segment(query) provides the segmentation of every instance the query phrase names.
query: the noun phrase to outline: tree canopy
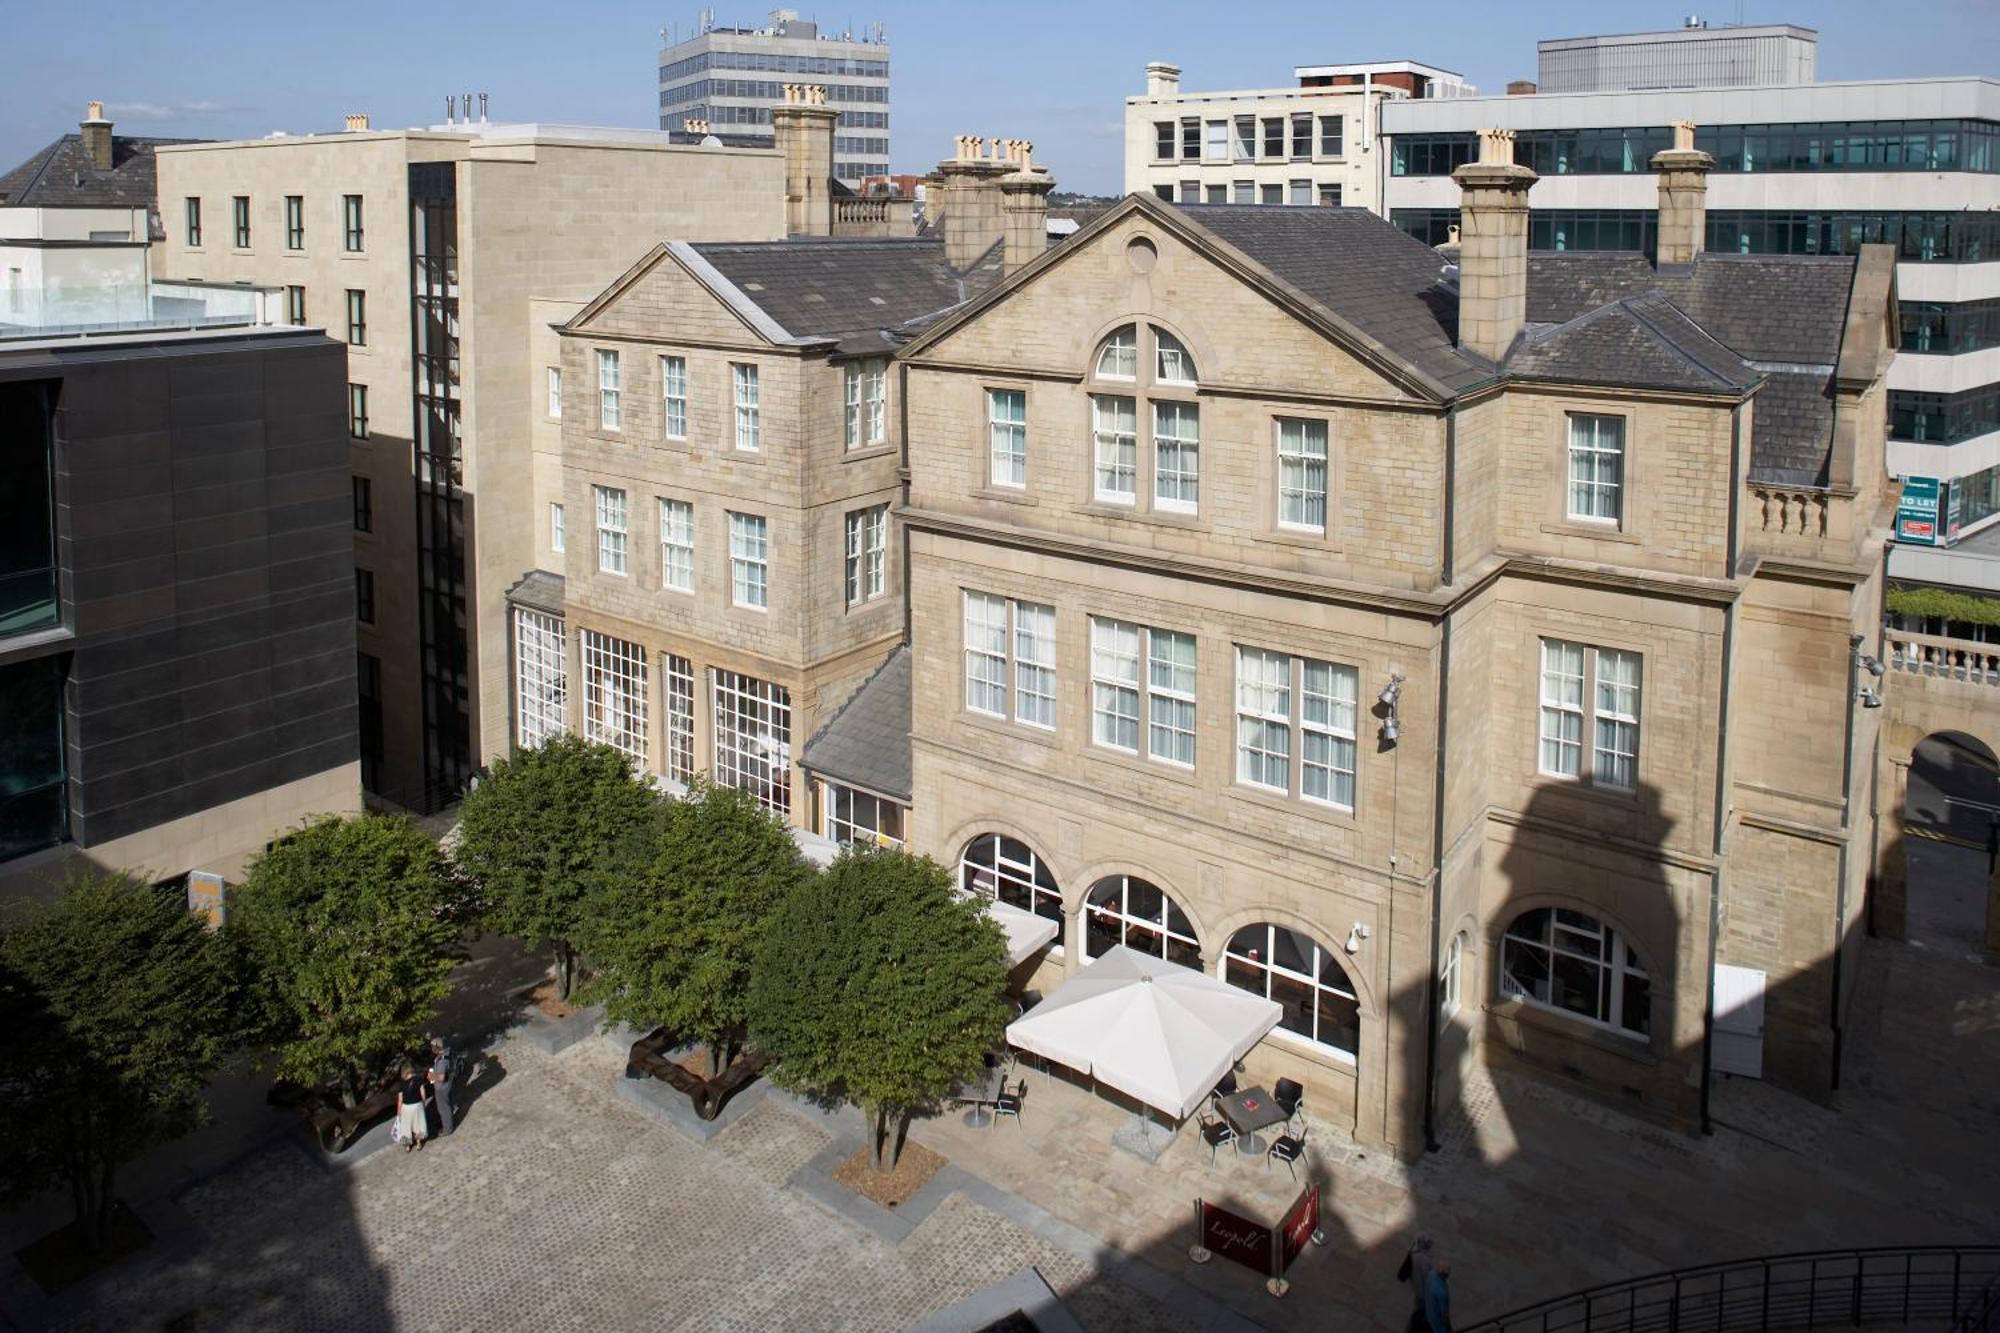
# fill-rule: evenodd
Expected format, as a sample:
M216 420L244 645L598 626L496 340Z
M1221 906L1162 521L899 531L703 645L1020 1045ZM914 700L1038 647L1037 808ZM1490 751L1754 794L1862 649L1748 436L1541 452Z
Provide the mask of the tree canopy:
M255 979L264 1035L274 1048L278 1074L310 1090L332 1087L350 1105L367 1094L389 1058L412 1048L448 990L447 976L460 955L455 889L435 843L407 818L370 813L351 818L326 817L287 836L256 859L232 904L229 931L239 942Z
M679 1035L708 1043L716 1072L727 1060L733 1035L747 1023L750 973L767 925L784 897L812 873L781 822L744 792L697 782L685 799L662 803L657 815L651 853L644 874L629 881L606 881L592 897L580 940L594 970L584 994L604 1004L607 1018L644 1030L663 1025Z
M69 881L51 903L21 907L0 935L0 1130L8 1149L0 1158L0 1196L16 1201L60 1182L70 1187L80 1228L89 1244L101 1247L109 1233L116 1166L203 1123L207 1113L204 1089L240 1036L239 992L226 948L188 911L183 897L101 870Z
M773 1081L801 1092L853 1101L870 1116L878 1166L891 1128L898 1154L912 1112L981 1072L983 1056L999 1047L1004 1035L1005 946L1000 928L982 913L981 904L954 892L952 875L934 861L897 851L851 848L827 868L789 893L770 924L751 984L752 1041L774 1058Z
M531 946L552 948L559 996L568 999L575 984L574 950L586 901L600 888L630 887L643 875L648 834L662 798L634 773L630 759L613 748L565 733L498 763L462 801L452 861L480 889L486 924Z

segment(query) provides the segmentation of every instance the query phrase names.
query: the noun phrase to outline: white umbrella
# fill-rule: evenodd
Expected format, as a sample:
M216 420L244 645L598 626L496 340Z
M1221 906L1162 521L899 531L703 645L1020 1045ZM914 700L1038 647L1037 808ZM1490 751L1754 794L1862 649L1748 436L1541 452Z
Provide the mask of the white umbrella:
M1024 910L996 899L986 902L985 913L1001 926L1008 950L1007 967L1011 971L1052 941L1057 933L1058 923L1045 917Z
M1242 1056L1279 1022L1281 1006L1200 972L1119 945L1078 972L1042 1002L1007 1028L1009 1044L1082 1072L1178 1120L1186 1118Z

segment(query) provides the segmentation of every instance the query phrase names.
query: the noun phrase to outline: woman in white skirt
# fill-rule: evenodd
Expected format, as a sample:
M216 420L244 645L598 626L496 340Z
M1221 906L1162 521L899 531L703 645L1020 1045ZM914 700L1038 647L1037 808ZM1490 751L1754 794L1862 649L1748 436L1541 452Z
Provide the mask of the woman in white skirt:
M411 1064L406 1061L401 1065L397 1099L397 1123L406 1152L423 1147L427 1135L426 1080L418 1075Z

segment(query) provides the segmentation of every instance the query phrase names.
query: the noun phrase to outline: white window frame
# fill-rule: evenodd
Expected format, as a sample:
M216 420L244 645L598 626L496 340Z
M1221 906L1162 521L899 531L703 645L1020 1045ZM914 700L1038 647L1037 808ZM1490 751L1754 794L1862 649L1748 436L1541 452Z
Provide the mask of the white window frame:
M713 739L715 783L719 786L749 791L764 808L788 819L791 807L790 693L783 685L715 668L710 677L714 719Z
M1026 423L1026 393L1025 389L987 388L989 481L992 486L1023 490L1026 484L1027 428ZM1009 406L1010 414L1002 415L1003 402ZM1011 415L1011 407L1018 405L1019 416Z
M598 537L597 565L599 572L625 577L629 569L628 515L625 490L594 484L593 489L596 526Z
M769 556L768 521L765 516L729 511L732 605L746 609L769 610Z
M1209 161L1221 162L1229 160L1229 121L1221 119L1211 119L1204 122L1204 160Z
M695 775L694 709L695 705L693 666L688 658L673 654L663 654L663 669L667 723L665 741L665 777L686 785Z
M1360 1014L1358 997L1340 959L1313 936L1269 922L1256 922L1237 931L1225 944L1217 966L1220 980L1271 999L1275 978L1282 978L1295 986L1306 986L1312 995L1312 1032L1302 1033L1285 1025L1283 1018L1271 1034L1276 1038L1310 1047L1351 1065L1358 1063ZM1318 993L1323 990L1348 1002L1355 1007L1356 1042L1352 1050L1322 1039L1319 1026ZM1275 931L1286 928L1295 941L1312 945L1312 955L1305 960L1307 973L1276 963ZM1240 937L1259 929L1265 931L1262 947L1250 946L1254 957L1233 951ZM1322 960L1332 963L1332 971L1342 984L1328 982ZM1244 986L1232 972L1247 980L1262 978L1259 986Z
M1094 376L1099 379L1123 381L1136 381L1138 364L1137 324L1128 324L1111 332L1099 345L1094 364Z
M1152 326L1155 349L1155 379L1158 383L1187 388L1193 388L1198 383L1198 371L1191 354L1179 339L1164 329Z
M1604 1029L1641 1044L1650 1041L1652 1012L1651 977L1622 933L1588 913L1564 907L1533 908L1516 916L1503 931L1497 986L1501 997ZM1598 975L1591 989L1595 999L1590 1013L1555 1003L1553 984L1557 959L1590 968ZM1515 980L1510 965L1517 952L1529 951L1540 958L1549 996L1538 996ZM1631 981L1644 983L1646 1000L1643 1030L1625 1025L1625 1008ZM1543 914L1545 929L1536 934L1522 928L1524 920Z
M546 392L547 396L546 415L553 420L561 420L562 413L561 371L559 367L551 366L546 368Z
M732 399L735 425L734 446L737 451L754 453L761 451L761 427L760 390L758 366L752 363L731 363L732 383Z
M1460 1009L1467 935L1463 930L1454 934L1447 948L1439 980L1439 1028L1447 1026Z
M904 845L903 837L884 828L892 821L884 818L885 812L895 811L894 826L903 830L906 812L900 803L860 789L825 780L821 785L822 835L838 844L898 848Z
M1091 742L1094 746L1184 769L1194 767L1198 647L1185 665L1173 651L1183 641L1194 648L1195 635L1092 615L1090 624L1092 718Z
M1545 637L1540 640L1537 769L1541 774L1626 793L1636 789L1642 725L1643 658L1635 652Z
M1183 907L1169 890L1141 877L1120 874L1103 877L1088 889L1081 909L1083 954L1087 961L1103 955L1093 952L1090 929L1095 925L1116 931L1119 945L1199 971L1204 969L1199 940ZM1130 905L1134 883L1160 896L1162 907L1160 919L1150 919L1134 912Z
M566 631L564 618L523 607L515 607L515 646L516 746L522 749L531 749L566 730Z
M1325 534L1329 504L1330 423L1324 419L1279 417L1274 419L1277 460L1278 526L1283 530Z
M1062 925L1064 919L1061 887L1046 862L1030 845L1003 834L985 833L969 840L959 859L960 886L964 893L991 901L1001 901ZM1064 956L1061 930L1044 956L1055 960ZM1008 846L1009 842L1020 851L1016 854Z
M1621 528L1624 516L1623 502L1626 488L1626 421L1622 415L1567 413L1566 418L1566 483L1565 512L1570 521Z
M586 740L606 744L633 758L640 772L647 770L648 706L646 651L641 647L589 629L579 629L579 641L584 680L584 712L582 734Z
M1056 727L1058 679L1056 648L1057 617L1053 606L963 590L963 643L966 667L966 706L968 711L1010 720L1036 729L1053 731Z
M1154 486L1153 503L1156 510L1195 514L1199 507L1200 414L1198 402L1177 399L1153 399ZM1170 431L1164 418L1170 413L1175 423Z
M549 506L550 530L550 544L552 552L561 554L565 551L566 530L564 505L560 502L551 502Z
M844 581L847 607L856 607L881 597L886 590L887 505L878 505L850 512L845 517L845 552Z
M664 590L692 594L695 590L695 550L693 506L691 502L661 497L658 502L659 511L662 571L660 584Z
M886 362L878 358L848 364L844 371L845 405L844 415L845 447L850 452L886 442Z
M1328 660L1283 653L1239 644L1236 650L1236 783L1251 789L1275 793L1350 814L1358 808L1359 669ZM1282 788L1270 781L1274 762L1283 762L1286 781ZM1325 774L1323 795L1310 790L1314 772ZM1273 744L1282 738L1283 750Z
M621 430L620 352L613 349L596 349L598 374L599 424L602 430L612 432Z
M1093 495L1098 502L1130 506L1136 505L1138 465L1137 399L1130 396L1093 394L1091 398L1094 448Z
M663 431L666 439L685 439L687 435L687 387L685 358L680 356L663 355L659 358L662 389Z

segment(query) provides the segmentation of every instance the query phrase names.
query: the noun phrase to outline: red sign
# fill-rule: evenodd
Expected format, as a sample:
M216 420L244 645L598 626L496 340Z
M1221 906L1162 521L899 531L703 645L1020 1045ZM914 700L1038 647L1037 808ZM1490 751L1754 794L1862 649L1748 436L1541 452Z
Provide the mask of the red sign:
M1277 1276L1286 1271L1318 1228L1320 1212L1319 1185L1313 1184L1295 1203L1280 1225L1278 1236L1280 1250Z
M1230 1258L1262 1274L1270 1273L1273 1233L1270 1228L1248 1220L1203 1199L1201 1203L1201 1245L1216 1254Z

